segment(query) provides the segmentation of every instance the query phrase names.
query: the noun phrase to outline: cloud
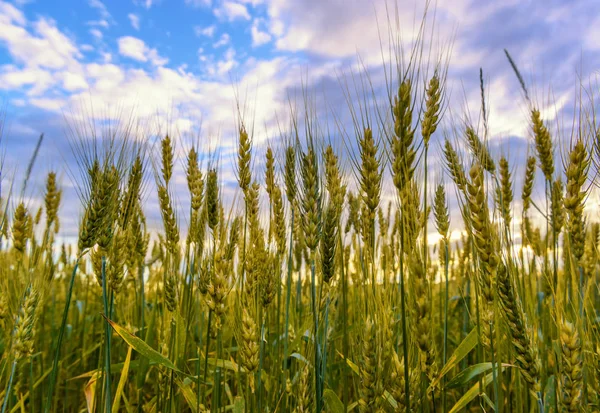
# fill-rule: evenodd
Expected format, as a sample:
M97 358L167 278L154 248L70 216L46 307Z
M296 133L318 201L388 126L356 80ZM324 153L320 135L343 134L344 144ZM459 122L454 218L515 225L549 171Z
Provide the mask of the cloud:
M11 64L2 66L0 74L0 89L9 90L20 89L26 86L34 86L35 88L32 94L36 95L48 89L53 84L54 80L53 76L47 71L38 67L32 67L21 69Z
M103 34L100 30L93 28L95 29L90 29L90 31L89 31L92 36L97 39L100 40L103 38Z
M185 4L189 6L197 8L204 7L210 7L212 3L212 0L185 0Z
M228 20L230 23L238 19L250 20L251 18L249 13L245 5L237 3L230 1L224 1L219 8L214 9L214 14L218 19L223 20Z
M43 17L33 23L34 35L19 25L20 19L12 15L7 22L5 14L0 19L0 42L4 44L15 61L30 66L38 66L51 69L61 69L66 67L81 55L73 41L57 29L54 21Z
M140 31L140 17L137 15L132 13L128 13L128 18L132 27L136 30Z
M148 10L155 4L156 4L156 1L152 0L133 0L133 1L135 5L143 7Z
M230 47L225 53L223 59L217 62L216 66L209 67L209 73L212 75L217 75L221 76L228 73L233 69L239 65L239 62L235 59L236 53L234 49Z
M268 4L268 12L271 30L278 38L275 45L281 50L292 52L305 51L319 55L337 58L355 56L358 50L362 53L372 53L380 56L379 46L380 42L379 34L376 22L379 16L381 25L385 26L381 20L386 18L376 14L377 9L380 14L386 10L384 0L377 0L368 5L359 0L321 2L320 0L306 0L300 4L292 0L274 0ZM412 13L406 13L400 16L402 26L411 29L407 34L411 37L404 40L411 42L413 33ZM406 5L407 9L413 10L412 6ZM421 8L414 8L418 14ZM386 34L386 27L381 28Z
M284 33L285 27L284 29L284 24L281 20L273 19L269 21L269 29L270 33L277 37L281 37Z
M64 89L70 92L79 91L79 90L88 88L88 84L83 74L66 72L62 76L62 82Z
M79 61L83 56L74 41L69 38L56 27L56 23L52 20L42 17L32 23L28 23L22 14L0 2L0 43L7 49L13 63L0 66L0 78L2 82L1 88L7 90L18 90L30 97L38 97L50 90L62 87L69 92L87 87L82 77L83 69Z
M108 20L112 19L112 17L107 8L101 0L88 0L88 2L89 6L97 10L102 18L106 20Z
M216 25L211 25L206 27L198 26L194 26L194 32L197 37L205 36L211 38L214 36L216 29Z
M168 59L160 57L156 49L149 48L141 39L130 36L126 36L118 39L118 43L119 53L123 56L128 57L137 61L144 62L150 61L154 66L162 66L168 63Z
M268 33L259 30L259 20L255 19L251 29L252 42L252 46L257 47L267 43L271 41L271 35Z
M214 49L215 48L218 48L229 44L230 42L230 38L229 34L225 33L223 34L222 34L219 40L213 44Z
M265 3L265 0L239 0L239 2L245 4L249 4L253 6L254 7L256 7Z
M103 19L99 20L93 20L88 22L87 24L90 26L96 27L100 27L104 29L106 29L110 27L110 23L106 20Z
M65 102L61 99L47 98L39 97L41 98L33 98L29 100L29 103L36 107L47 110L51 111L55 111L57 112L61 110L64 106Z
M113 64L109 63L100 64L96 63L93 63L86 66L86 74L94 90L99 91L105 91L114 90L125 80L125 73L121 68Z
M26 24L26 19L22 12L15 7L9 3L4 2L0 2L0 22L7 24L14 23L22 26Z

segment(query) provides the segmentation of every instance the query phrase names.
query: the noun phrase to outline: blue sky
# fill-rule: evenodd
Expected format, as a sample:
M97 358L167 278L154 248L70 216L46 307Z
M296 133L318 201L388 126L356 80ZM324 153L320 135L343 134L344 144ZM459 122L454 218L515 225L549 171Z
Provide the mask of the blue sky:
M387 34L385 0L87 0L67 1L17 0L0 2L0 99L7 115L1 147L5 155L5 170L20 174L40 132L46 136L28 196L35 202L41 194L44 176L51 168L59 172L66 195L63 199L66 236L74 234L78 204L67 168L75 168L67 138L68 127L82 115L96 122L132 112L148 136L168 129L183 135L200 133L209 147L222 147L225 181L234 179L230 166L233 155L236 99L247 103L249 117L254 118L257 149L267 140L277 140L277 120L285 119L289 97L304 87L329 104L318 105L326 118L332 105L341 119L349 119L339 76L359 70L358 55L371 73L375 88L385 85L381 69L380 33ZM449 109L455 121L464 117L466 108L477 119L479 108L479 67L484 69L490 114L490 144L496 152L508 153L514 164L522 163L530 142L525 102L502 49L507 48L518 64L547 121L553 122L572 108L580 80L594 85L600 62L600 3L594 0L559 1L555 0L441 0L431 5L429 22L436 25L428 43L435 56L443 46L452 45L448 75ZM387 0L387 7L399 7L399 27L406 45L413 41L425 2L420 0ZM446 119L437 139L453 125ZM181 204L185 204L185 186L181 186ZM184 138L178 148L186 150Z

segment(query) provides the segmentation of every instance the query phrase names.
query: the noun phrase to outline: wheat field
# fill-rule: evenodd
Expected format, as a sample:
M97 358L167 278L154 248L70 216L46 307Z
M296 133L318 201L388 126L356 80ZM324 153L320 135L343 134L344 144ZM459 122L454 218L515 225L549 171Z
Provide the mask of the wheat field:
M596 185L600 154L600 130L593 101L580 100L571 135L564 138L544 116L507 51L507 70L514 74L514 88L522 88L530 151L523 166L489 150L485 98L477 120L448 109L445 56L433 62L421 61L423 42L414 45L409 59L392 61L386 96L381 97L364 87L349 108L354 124L339 129L343 144L331 139L311 114L308 96L289 113L290 122L269 145L255 145L251 118L237 117L236 155L232 165L205 150L201 139L193 144L165 134L154 146L136 138L78 138L71 143L78 167L73 179L82 203L78 239L68 244L58 242L63 198L57 171L48 171L43 202L38 210L3 175L0 205L0 412L464 412L600 412L599 258L600 220L585 207ZM148 192L157 195L162 227L154 232L146 222ZM235 171L238 186L234 199L223 195L222 174L227 167ZM185 175L189 208L181 208L173 177L179 172ZM516 173L523 175L521 187L513 185ZM441 126L443 121L455 125L451 132ZM534 187L542 188L541 196L534 197ZM365 108L374 100L374 112ZM482 75L481 96L486 95Z

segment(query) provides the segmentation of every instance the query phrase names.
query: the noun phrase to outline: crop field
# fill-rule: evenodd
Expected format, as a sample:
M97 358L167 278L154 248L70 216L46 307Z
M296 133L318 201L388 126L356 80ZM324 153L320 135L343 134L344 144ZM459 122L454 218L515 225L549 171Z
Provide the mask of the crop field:
M489 149L486 83L480 74L481 107L469 114L448 106L447 72L452 63L444 53L432 59L422 35L408 51L398 46L387 65L385 93L372 89L367 71L340 86L345 92L351 124L345 126L330 120L328 129L311 108L315 97L305 94L289 106L288 123L280 125L280 136L256 146L254 121L238 109L235 157L224 157L201 136L191 140L169 133L152 140L127 134L127 127L92 137L80 132L70 143L77 167L70 175L81 202L77 239L66 243L60 236L64 203L59 158L47 172L43 200L38 207L23 195L40 145L31 155L24 185L2 174L0 208L0 412L428 412L600 412L600 221L591 205L600 164L600 129L592 87L582 85L569 133L548 121L507 50L505 63L529 125L528 152L522 164ZM235 171L236 189L224 187L223 171ZM159 214L161 225L152 230L147 215Z

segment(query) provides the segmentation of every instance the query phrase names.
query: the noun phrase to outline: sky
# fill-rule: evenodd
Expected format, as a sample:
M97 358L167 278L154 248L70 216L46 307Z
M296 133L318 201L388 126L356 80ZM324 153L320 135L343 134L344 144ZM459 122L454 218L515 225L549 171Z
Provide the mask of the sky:
M21 177L41 132L45 135L26 195L32 206L43 196L43 177L51 170L58 172L64 192L62 210L64 238L75 237L80 208L74 177L77 167L69 139L83 119L100 127L128 119L136 120L138 139L147 140L168 132L176 136L179 161L177 200L185 211L186 191L182 168L183 154L198 137L208 152L219 149L224 185L234 186L235 176L233 169L238 102L247 121L252 121L257 154L262 154L267 143L277 147L279 130L289 114L290 101L306 92L315 98L317 115L329 122L350 120L344 84L364 68L375 90L383 90L382 47L385 60L388 32L398 33L408 47L414 40L424 12L424 0L67 0L58 2L37 0L0 1L0 99L5 117L0 148L3 158L2 190L5 195L13 177ZM515 186L519 192L522 167L532 142L527 120L527 104L503 51L508 48L545 118L552 126L570 120L581 82L597 90L596 76L600 61L600 3L595 0L440 0L429 5L426 42L432 61L449 54L446 115L434 139L438 141L461 119L478 117L480 104L479 69L483 70L489 117L489 145L495 154L505 153L514 166ZM156 196L149 195L147 209L157 211ZM431 153L431 164L439 169L439 150ZM397 24L388 25L386 10L398 16ZM255 174L262 174L260 159L255 160ZM150 222L160 223L155 212ZM558 147L563 141L557 132ZM344 143L335 143L343 151Z

